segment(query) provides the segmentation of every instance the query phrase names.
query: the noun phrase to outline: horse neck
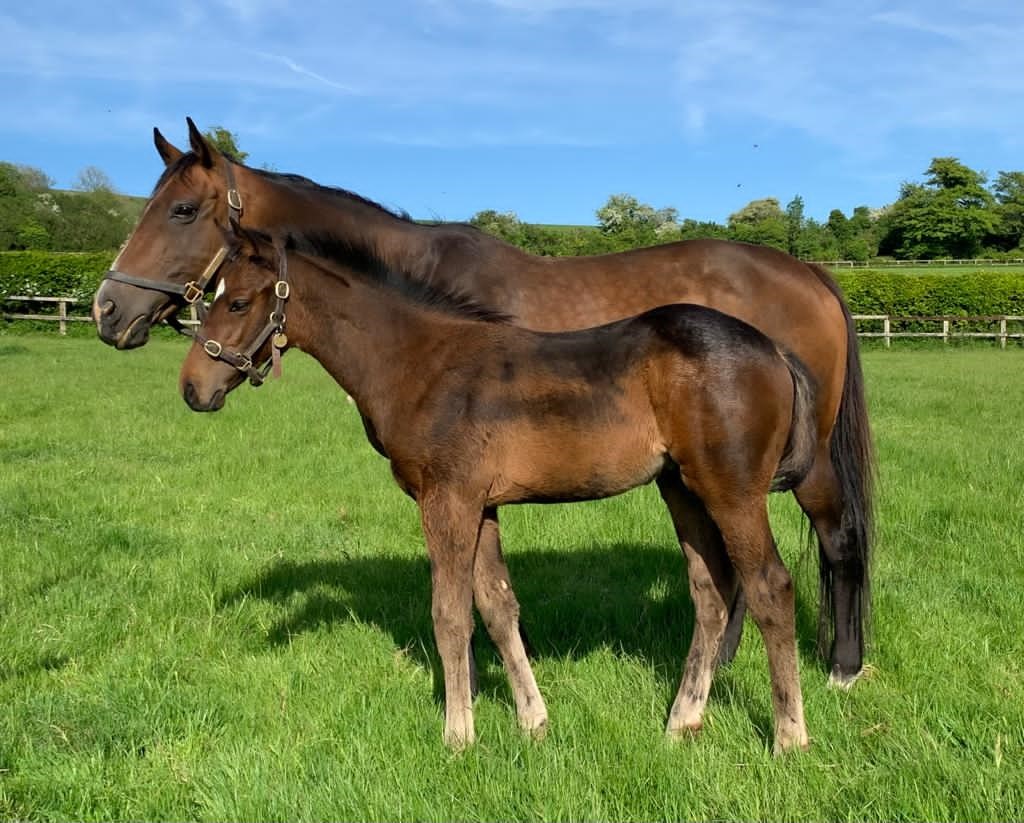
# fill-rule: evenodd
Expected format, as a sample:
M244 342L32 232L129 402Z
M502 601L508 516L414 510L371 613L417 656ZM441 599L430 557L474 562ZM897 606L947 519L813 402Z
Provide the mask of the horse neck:
M292 285L287 332L293 343L316 359L353 398L362 412L384 432L387 419L403 414L399 397L414 402L418 396L409 383L414 380L425 387L431 384L430 374L445 367L440 358L433 358L429 340L442 343L450 338L447 333L439 333L439 326L444 326L446 332L469 321L437 314L421 307L384 286L373 284L359 275L348 277L347 284L327 270L307 262L299 262L293 254L289 263Z
M330 234L343 239L354 248L369 251L390 267L424 279L430 279L437 258L433 250L435 240L428 229L392 214L381 208L341 192L333 193L265 176L241 166L236 166L236 175L245 207L243 224L274 234L276 230L299 230L310 235Z

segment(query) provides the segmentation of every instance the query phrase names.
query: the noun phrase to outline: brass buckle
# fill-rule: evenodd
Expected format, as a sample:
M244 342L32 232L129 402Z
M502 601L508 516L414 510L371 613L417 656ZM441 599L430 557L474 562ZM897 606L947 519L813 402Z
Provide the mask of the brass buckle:
M275 284L275 294L278 299L286 300L290 295L290 287L287 281L278 280Z
M286 316L283 312L279 315L277 311L272 311L269 316L269 321L279 329L283 328L285 324Z
M212 340L208 340L204 343L203 347L206 353L213 358L219 358L223 351L223 347L218 341Z
M230 208L241 213L242 211L242 203L239 192L236 188L231 188L227 190L227 201Z
M236 369L240 371L247 372L251 371L253 367L252 359L244 355L237 355L239 362L235 364Z
M188 304L193 304L199 301L203 297L204 291L193 281L191 281L185 285L184 298Z

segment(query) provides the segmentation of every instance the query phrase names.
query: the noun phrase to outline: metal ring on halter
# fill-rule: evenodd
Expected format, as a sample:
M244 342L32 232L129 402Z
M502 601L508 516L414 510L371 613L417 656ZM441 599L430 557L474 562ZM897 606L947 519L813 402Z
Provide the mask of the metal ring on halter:
M290 296L290 287L287 281L280 280L275 283L275 295L278 299L285 300Z
M280 314L276 311L272 311L269 316L269 321L280 329L284 327L286 318L286 316L282 311Z
M217 340L208 340L204 343L203 347L206 353L213 358L219 358L223 351L223 347Z

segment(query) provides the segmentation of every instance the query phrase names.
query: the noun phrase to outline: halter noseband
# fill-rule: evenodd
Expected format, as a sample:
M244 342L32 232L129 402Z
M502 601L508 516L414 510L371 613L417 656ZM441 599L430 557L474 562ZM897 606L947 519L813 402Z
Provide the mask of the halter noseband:
M185 305L194 305L201 321L205 319L206 311L202 299L209 289L213 279L231 250L230 246L222 245L197 279L181 284L134 276L112 269L105 273L104 278L136 287L161 292L176 297L181 297ZM231 221L239 222L243 211L242 201L236 185L231 161L225 158L226 196L229 212L229 226ZM193 333L186 329L175 316L167 317L167 323L180 333L191 336Z
M228 351L221 343L206 336L201 327L193 333L194 340L202 345L207 355L214 359L225 362L247 375L251 384L256 387L263 383L268 372L272 369L275 377L280 377L280 362L281 350L289 343L284 332L286 317L284 310L286 301L290 295L290 286L287 279L287 259L283 245L276 248L278 255L278 278L274 286L276 302L267 322L251 344L242 352ZM270 359L257 368L252 359L271 335L272 346Z

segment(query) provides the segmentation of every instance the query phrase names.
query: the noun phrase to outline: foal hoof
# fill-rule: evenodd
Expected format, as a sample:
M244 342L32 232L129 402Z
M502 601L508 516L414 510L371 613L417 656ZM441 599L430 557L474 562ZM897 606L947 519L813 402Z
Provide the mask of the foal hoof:
M703 720L698 721L676 727L668 727L666 730L666 735L670 741L677 741L690 740L697 737L703 729Z
M522 724L522 731L533 741L539 742L546 738L548 731L548 722L546 717L537 722L529 724Z
M777 757L792 752L807 752L810 748L810 740L805 736L801 738L793 738L786 741L776 741L773 747L773 756Z

